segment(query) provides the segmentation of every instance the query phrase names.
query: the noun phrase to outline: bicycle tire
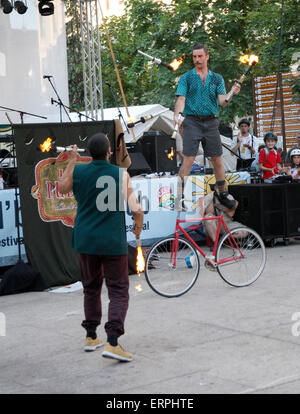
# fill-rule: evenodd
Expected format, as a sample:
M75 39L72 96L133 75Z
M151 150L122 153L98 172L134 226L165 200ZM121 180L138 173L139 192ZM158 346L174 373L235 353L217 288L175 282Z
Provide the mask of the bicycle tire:
M200 261L195 248L190 242L182 238L178 238L178 246L176 258L176 267L173 266L173 258L171 257L172 249L172 245L175 241L175 236L173 237L165 238L155 243L148 252L145 263L145 277L148 284L153 291L162 296L170 298L174 297L178 297L189 291L195 283L198 277L200 269ZM193 259L194 263L189 263L188 258L194 255ZM189 264L193 267L188 267Z
M252 229L248 227L237 227L224 234L219 241L216 253L216 260L217 264L221 260L225 260L225 263L217 265L217 270L222 279L231 286L238 287L243 287L248 286L256 281L263 271L266 263L266 251L264 243L260 235ZM234 237L239 248L240 252L232 240L231 233L233 238L236 233L241 231L247 231L247 236L243 238Z

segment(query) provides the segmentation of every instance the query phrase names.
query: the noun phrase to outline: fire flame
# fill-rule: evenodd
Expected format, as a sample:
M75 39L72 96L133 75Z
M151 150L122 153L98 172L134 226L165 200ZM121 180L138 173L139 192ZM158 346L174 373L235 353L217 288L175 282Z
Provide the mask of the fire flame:
M257 64L259 60L259 57L255 55L242 55L244 56L240 56L239 61L242 63L248 63L250 66L253 65Z
M143 291L142 290L142 288L141 284L139 284L135 286L135 289L139 292Z
M178 59L174 58L168 66L171 67L172 70L175 71L182 65L185 55L186 54L182 54L182 56Z
M52 146L52 140L53 142L52 138L48 137L41 145L40 143L40 148L42 152L49 152L51 150Z
M143 272L145 268L145 262L141 246L138 246L137 249L137 259L136 264L137 272L138 274Z
M171 149L169 153L168 152L167 157L171 160L173 160L174 154L174 149L172 146Z

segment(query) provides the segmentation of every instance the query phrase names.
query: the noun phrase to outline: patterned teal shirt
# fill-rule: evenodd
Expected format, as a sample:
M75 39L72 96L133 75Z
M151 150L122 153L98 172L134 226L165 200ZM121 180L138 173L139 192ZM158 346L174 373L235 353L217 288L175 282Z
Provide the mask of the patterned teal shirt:
M185 96L186 100L185 103L184 114L191 115L205 116L212 115L216 115L218 111L218 95L225 95L226 92L224 80L222 76L209 70L204 86L200 77L197 73L195 68L182 75L178 84L176 92L176 96Z

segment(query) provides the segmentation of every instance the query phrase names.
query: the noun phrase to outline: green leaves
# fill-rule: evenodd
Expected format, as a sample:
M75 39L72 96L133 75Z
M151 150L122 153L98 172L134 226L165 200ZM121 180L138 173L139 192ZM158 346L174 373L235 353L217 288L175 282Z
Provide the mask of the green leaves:
M281 3L274 0L248 0L246 4L243 0L172 0L171 4L149 0L125 0L125 15L118 17L111 17L106 21L124 91L128 105L159 103L173 109L176 100L175 91L179 76L193 67L191 56L192 47L195 43L202 42L208 45L210 53L209 68L224 77L227 90L231 88L233 81L239 78L247 68L237 61L241 54L257 54L260 60L242 86L241 93L225 108L220 108L220 118L222 122L233 122L236 116L253 115L252 96L252 77L275 73L278 69L278 57L281 14ZM81 110L84 106L82 77L80 80L81 58L80 31L78 2L67 0L66 4L68 20L67 29L68 54L70 89L70 105L74 104ZM288 71L294 54L299 47L299 3L295 0L284 0L284 20L280 66L282 71ZM104 27L101 25L101 52L103 81L109 80L115 91L120 91ZM136 48L167 63L186 52L186 57L182 66L175 72L151 62L147 58L135 53ZM103 87L104 107L116 106L108 88ZM120 92L116 97L119 106L124 106Z

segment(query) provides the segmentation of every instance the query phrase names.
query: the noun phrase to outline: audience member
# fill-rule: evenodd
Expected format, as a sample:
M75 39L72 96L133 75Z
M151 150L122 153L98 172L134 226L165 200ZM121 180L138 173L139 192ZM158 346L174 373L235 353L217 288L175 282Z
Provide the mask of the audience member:
M241 119L238 125L240 130L237 136L233 138L233 141L231 146L231 150L239 156L237 159L236 168L237 171L244 168L249 168L254 160L256 154L258 149L258 139L253 135L249 132L250 126L250 121L247 119Z
M283 171L281 164L281 158L278 150L274 148L277 142L277 136L272 133L273 132L269 132L264 135L265 148L261 149L259 156L259 168L263 173L263 180L270 180L274 176Z

